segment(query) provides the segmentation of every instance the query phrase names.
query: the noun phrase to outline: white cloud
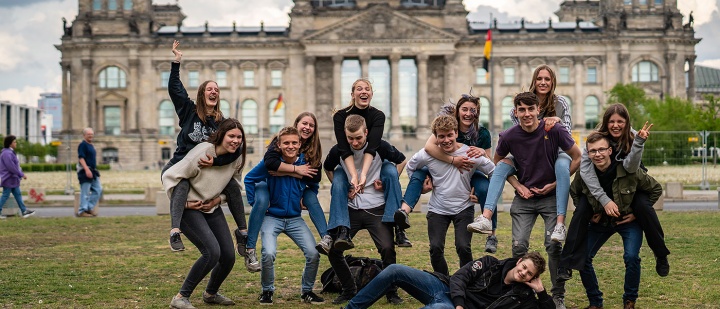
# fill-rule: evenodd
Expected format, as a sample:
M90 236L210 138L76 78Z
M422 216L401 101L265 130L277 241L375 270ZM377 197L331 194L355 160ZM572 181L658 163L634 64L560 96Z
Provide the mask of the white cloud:
M701 25L711 21L712 17L714 11L718 11L720 0L682 0L678 2L678 6L679 10L683 13L684 17L684 23L688 22L689 14L692 10L693 14L694 22L695 26Z
M37 105L37 101L40 97L40 93L46 92L45 88L33 86L25 86L21 90L14 88L4 90L0 90L0 100L6 101L10 101L12 103L36 107Z
M506 0L502 1L492 0L463 0L465 6L468 11L475 11L481 5L493 7L497 8L499 12L512 16L520 16L531 22L542 22L547 21L549 17L558 20L554 13L554 12L558 10L560 3L564 0Z
M7 72L12 72L23 60L24 56L28 50L24 38L18 35L13 35L6 33L0 32L0 42L4 42L0 46L0 68L0 72L6 73Z
M720 59L709 59L711 60L707 60L701 61L696 63L696 65L700 65L704 66L711 67L718 69L720 69Z

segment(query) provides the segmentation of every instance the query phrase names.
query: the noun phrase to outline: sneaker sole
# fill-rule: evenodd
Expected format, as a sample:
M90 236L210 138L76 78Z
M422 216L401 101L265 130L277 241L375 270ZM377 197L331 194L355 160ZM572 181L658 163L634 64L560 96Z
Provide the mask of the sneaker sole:
M21 217L26 218L27 218L31 216L35 215L35 213L31 213L31 214L24 215Z
M319 253L324 255L328 255L329 254L329 250L328 250L319 244L315 246L315 247L318 252Z
M562 242L566 240L564 238L562 239L558 237L551 237L551 241L558 242Z
M477 229L473 227L470 225L467 226L467 231L469 232L478 233L487 234L491 234L492 232L492 230L485 230Z
M350 243L346 241L335 241L334 245L334 249L342 251L353 249L355 247L354 244Z
M260 303L260 305L272 305L275 303Z
M246 266L247 271L252 273L261 272L262 270L262 268L259 264L258 268L255 268L251 266L247 265Z
M394 219L396 226L402 229L406 229L410 228L409 220L402 212L398 211L396 211L394 215Z
M171 248L171 251L176 252L185 251L185 247L184 247L177 249L173 248L171 244L170 250ZM169 242L168 242L169 244L171 243Z
M406 248L412 247L412 244L396 244L397 247L401 247Z

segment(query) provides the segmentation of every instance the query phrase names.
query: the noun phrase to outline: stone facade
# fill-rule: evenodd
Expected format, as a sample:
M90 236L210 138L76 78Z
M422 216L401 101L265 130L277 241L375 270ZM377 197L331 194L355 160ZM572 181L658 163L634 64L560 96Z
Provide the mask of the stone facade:
M529 88L532 70L541 63L551 65L560 76L556 92L570 99L574 129L583 129L602 108L607 98L606 91L617 83L635 82L652 95L695 97L686 91L684 74L686 62L693 73L697 39L691 26L684 25L675 0L638 1L632 0L565 1L557 13L561 22L531 23L483 23L466 21L467 13L460 0L297 0L290 14L290 27L246 27L207 25L189 27L181 24L185 16L177 5L153 5L150 0L118 0L116 9L109 8L107 0L80 0L77 18L65 30L59 49L62 54L64 131L79 141L81 129L88 126L95 127L97 153L106 148L116 151L119 164L130 167L151 166L173 151L177 124L168 131L167 112L162 103L169 99L164 79L170 68L172 40L180 40L184 55L180 74L191 98L196 96L194 81L221 80L221 98L225 100L226 113L258 131L247 134L255 150L263 147L274 126L291 123L297 114L306 110L316 112L322 139L332 139L332 110L348 105L350 89L342 89L345 62L350 59L358 62L361 76L368 76L374 60L383 59L389 69L387 89L375 89L389 94L387 138L405 143L405 149L417 149L429 134L427 127L441 104L472 89L474 95L484 97L487 103L486 124L494 134L500 132L507 117L503 100ZM401 108L399 63L408 59L414 63L416 88L411 105L414 128L401 127ZM493 50L489 76L482 70L485 35L492 30ZM275 98L281 93L285 103L278 115L274 108ZM694 77L691 72L689 83L692 90Z

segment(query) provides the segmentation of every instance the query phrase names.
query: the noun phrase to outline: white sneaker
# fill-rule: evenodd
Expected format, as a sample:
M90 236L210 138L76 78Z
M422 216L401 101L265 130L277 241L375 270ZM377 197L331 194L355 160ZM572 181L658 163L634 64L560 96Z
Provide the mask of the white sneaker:
M329 235L325 235L321 240L316 246L316 250L320 253L326 255L328 255L330 250L331 250L333 242L332 237Z
M2 215L0 215L0 219L6 219L7 217L8 216Z
M248 249L246 250L246 254L244 257L245 261L245 265L248 271L251 272L260 272L262 268L260 263L257 258L255 249Z
M564 224L557 224L552 234L551 235L551 240L557 242L561 242L565 241L566 237L566 229Z
M563 297L553 296L553 301L556 307L556 309L566 309L565 303Z
M467 231L477 233L489 234L492 233L492 224L490 220L481 215L477 217L476 217L473 223L467 225Z

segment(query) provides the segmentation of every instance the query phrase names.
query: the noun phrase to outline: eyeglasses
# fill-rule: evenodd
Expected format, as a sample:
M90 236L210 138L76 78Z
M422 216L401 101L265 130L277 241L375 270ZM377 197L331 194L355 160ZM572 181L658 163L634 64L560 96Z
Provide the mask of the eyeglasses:
M599 153L599 154L603 155L611 148L609 147L605 147L607 148L602 148L590 150L588 150L588 154L592 156L593 156Z

